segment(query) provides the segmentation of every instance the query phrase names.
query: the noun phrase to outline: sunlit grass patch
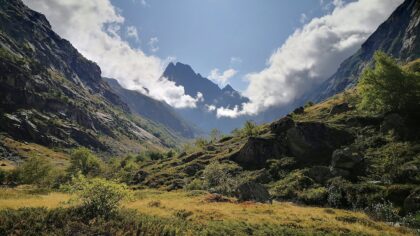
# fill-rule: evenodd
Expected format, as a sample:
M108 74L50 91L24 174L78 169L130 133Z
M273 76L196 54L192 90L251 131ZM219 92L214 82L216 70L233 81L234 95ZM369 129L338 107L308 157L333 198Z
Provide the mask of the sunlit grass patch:
M54 208L64 206L66 201L67 202L71 197L67 194L55 192L39 194L32 194L30 189L16 189L0 188L0 209L10 208L15 209L26 207L41 207Z
M307 207L285 202L275 202L271 204L266 204L251 202L236 203L232 202L210 202L206 201L208 194L201 192L197 194L191 194L185 191L176 191L170 192L149 189L136 191L134 199L124 203L123 207L136 210L142 215L161 218L163 222L170 222L170 219L185 222L192 233L203 229L218 233L226 231L245 232L247 227L251 227L254 233L260 230L264 232L280 232L279 230L290 230L296 233L301 232L308 233L366 235L411 235L410 231L403 228L395 228L381 222L372 221L365 213L343 210L318 207ZM69 195L62 193L30 194L21 189L0 189L0 209L9 208L15 209L25 207L42 207L53 208L65 206L64 202L70 199Z

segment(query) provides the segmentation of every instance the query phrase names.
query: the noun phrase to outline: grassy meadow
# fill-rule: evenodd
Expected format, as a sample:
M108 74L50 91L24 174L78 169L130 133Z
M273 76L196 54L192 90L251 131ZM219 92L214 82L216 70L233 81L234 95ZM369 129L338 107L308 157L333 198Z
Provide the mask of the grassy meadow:
M133 199L126 201L122 204L123 208L133 210L142 215L149 225L155 222L174 222L173 224L167 223L165 227L176 227L175 234L188 235L200 232L210 235L224 232L228 235L246 235L251 232L256 234L269 235L299 234L364 235L415 235L404 227L394 227L381 222L372 221L365 213L329 208L302 206L287 202L275 202L268 204L249 202L238 203L234 199L224 198L224 202L213 202L212 194L202 191L174 191L170 192L155 190L136 190ZM28 186L16 188L4 188L0 190L0 209L4 210L9 208L16 209L27 207L44 207L50 209L71 207L71 196L65 193L36 191Z

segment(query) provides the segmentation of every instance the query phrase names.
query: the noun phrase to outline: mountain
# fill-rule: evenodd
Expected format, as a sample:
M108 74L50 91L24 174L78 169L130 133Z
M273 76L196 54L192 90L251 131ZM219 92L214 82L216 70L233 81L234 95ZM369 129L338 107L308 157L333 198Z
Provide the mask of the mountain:
M146 148L160 148L173 145L177 142L177 136L171 133L145 118L131 114L129 108L102 78L99 66L83 57L67 40L63 39L53 31L45 16L28 8L19 0L0 0L0 133L14 139L37 143L45 146L57 148L69 148L82 145L103 153L123 153L138 152Z
M223 89L220 89L219 86L208 79L203 77L198 73L197 73L188 65L177 62L176 64L170 63L164 71L163 76L174 82L179 86L183 86L185 90L185 93L193 97L197 97L197 93L201 93L204 99L204 103L210 105L214 105L218 107L222 106L225 107L233 107L249 101L248 99L240 95L240 93L234 90L230 85L226 85Z
M336 73L324 82L318 87L310 92L301 103L311 100L314 101L320 101L336 94L356 84L360 74L366 66L370 64L375 51L379 50L389 54L403 62L406 62L420 57L420 1L416 0L406 0L403 4L399 6L385 22L379 26L377 30L367 39L356 53L347 59L341 64Z
M228 118L220 118L216 117L215 111L210 111L209 106L233 108L249 101L249 99L243 96L229 85L227 85L221 90L218 85L197 73L188 65L177 62L176 64L170 63L165 70L162 76L176 83L176 85L184 87L185 93L195 98L199 92L203 95L203 101L198 102L197 108L177 109L179 115L194 124L202 130L208 133L211 129L216 128L223 132L227 133L236 128L240 127L247 117L242 117L234 119Z
M183 119L178 115L174 109L164 102L158 101L143 94L137 91L130 90L123 88L116 79L103 78L111 87L128 106L132 112L141 116L145 117L166 127L170 129L181 136L187 138L193 138L199 131L195 128L190 125Z

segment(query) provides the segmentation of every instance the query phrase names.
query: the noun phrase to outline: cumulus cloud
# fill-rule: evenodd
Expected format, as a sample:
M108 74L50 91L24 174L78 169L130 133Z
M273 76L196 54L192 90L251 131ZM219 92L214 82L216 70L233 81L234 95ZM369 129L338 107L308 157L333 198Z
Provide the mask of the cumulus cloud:
M208 77L209 79L223 87L228 83L229 79L230 79L237 74L237 71L231 68L221 73L218 68L211 70L210 74Z
M272 54L267 63L267 67L260 72L248 74L245 78L250 82L244 93L251 101L240 108L228 109L222 107L217 109L217 115L222 116L235 117L241 115L254 115L270 107L288 104L315 85L321 83L336 71L342 61L358 50L362 44L392 12L404 0L361 0L345 3L340 0L332 1L334 9L323 17L315 18L297 30L287 39L285 43Z
M104 76L117 79L124 87L131 89L137 90L158 100L162 100L175 107L195 107L196 102L201 98L194 98L185 94L184 88L180 86L176 86L175 83L161 77L166 62L157 57L146 55L142 50L130 47L129 43L123 40L120 36L122 27L124 23L124 19L119 13L109 0L91 0L87 1L73 0L23 0L28 6L46 15L52 26L55 31L64 38L68 39L84 56L91 60L96 62L101 68ZM133 36L135 31L130 31Z

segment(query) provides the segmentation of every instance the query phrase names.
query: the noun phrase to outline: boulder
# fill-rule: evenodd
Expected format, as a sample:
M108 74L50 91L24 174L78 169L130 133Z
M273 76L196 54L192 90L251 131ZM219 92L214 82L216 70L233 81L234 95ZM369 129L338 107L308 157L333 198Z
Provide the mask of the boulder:
M277 135L279 135L283 134L289 129L295 126L295 123L291 117L287 116L279 120L274 122L270 125L270 128L271 132Z
M292 156L296 158L300 164L305 166L320 165L329 165L331 159L331 155L334 150L353 141L354 137L346 131L330 127L322 123L314 122L300 122L294 127L290 128L287 132L284 140L288 150L287 156Z
M276 140L257 137L249 137L247 141L244 145L239 151L232 155L230 159L238 164L245 169L252 169L250 170L260 169L264 168L267 160L279 156L282 152L278 144L276 144Z
M353 149L348 147L342 149L338 149L334 151L332 155L331 168L333 174L346 178L355 180L359 176L364 175L366 170L366 165L365 160L360 153Z
M415 212L420 211L420 188L418 188L412 192L404 201L404 210L407 212Z
M253 201L265 203L267 202L271 202L270 196L268 191L266 187L258 183L251 181L250 182L246 182L238 186L237 192L236 193L236 197L237 197L239 201Z
M349 104L347 103L343 103L335 105L330 109L330 110L329 114L332 115L338 114L346 112L350 110Z

